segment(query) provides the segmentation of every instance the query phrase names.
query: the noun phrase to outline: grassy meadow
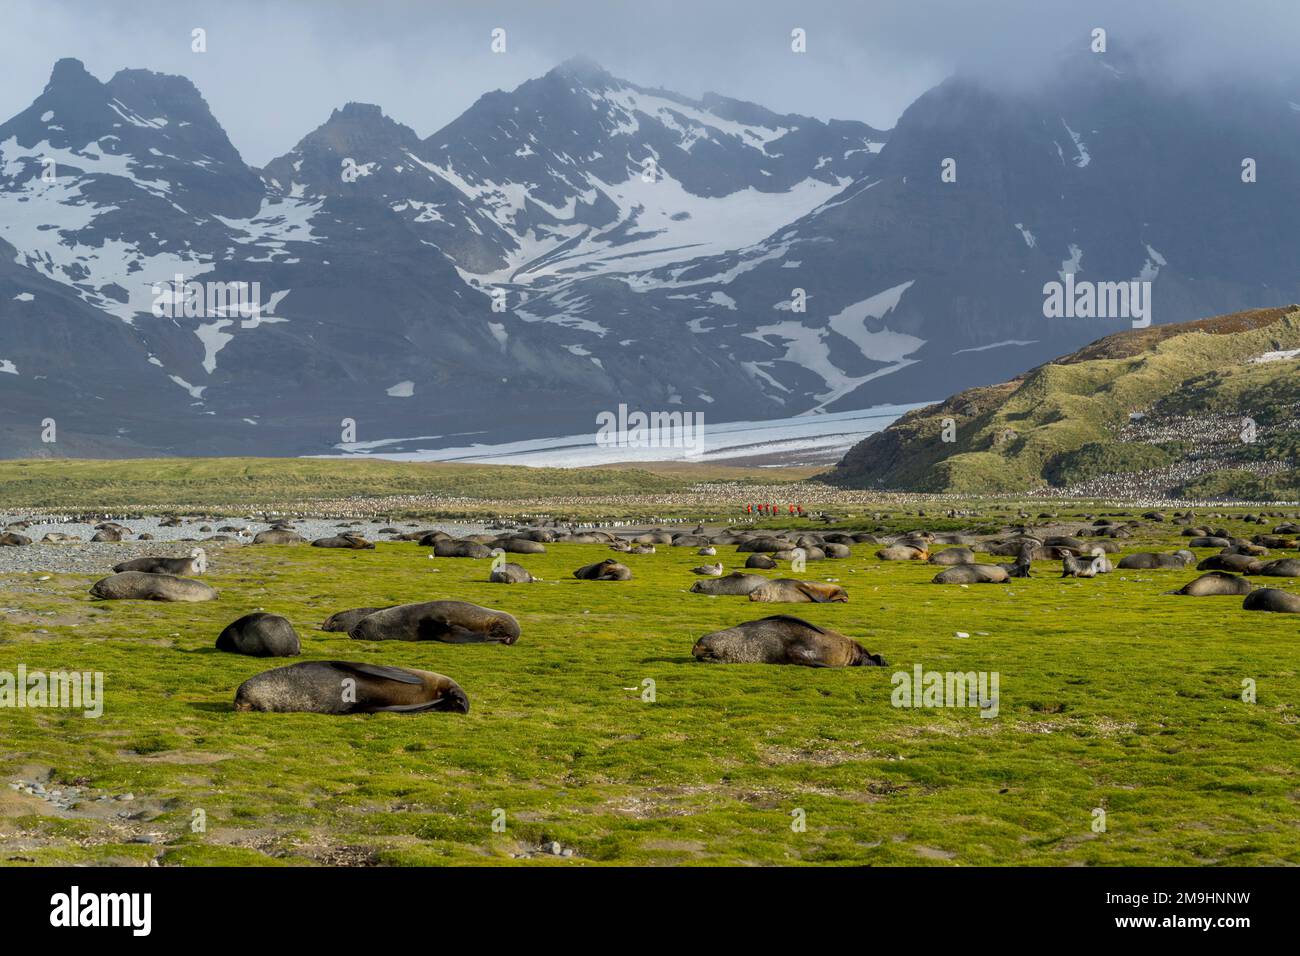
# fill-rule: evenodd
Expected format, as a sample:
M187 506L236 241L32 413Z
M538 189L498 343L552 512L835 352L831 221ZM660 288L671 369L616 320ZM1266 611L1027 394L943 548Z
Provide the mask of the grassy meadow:
M612 554L605 546L550 544L546 555L511 557L545 580L528 586L488 584L488 561L433 558L416 544L380 543L374 552L250 546L213 550L208 580L221 594L209 603L92 602L89 576L0 575L0 669L103 671L106 709L98 720L59 710L1 710L0 777L82 788L83 800L68 812L0 786L0 863L21 864L644 864L1103 865L1300 864L1300 622L1292 615L1242 611L1240 597L1164 597L1199 572L1120 571L1091 580L1060 580L1058 562L1037 563L1034 578L1003 585L935 586L931 564L879 562L865 543L849 559L810 563L804 578L839 580L851 594L847 605L772 605L687 593L695 565L718 560L737 570L747 556L721 546L717 560L661 545L656 554L617 556L635 572L631 583L580 582L571 571ZM430 669L457 679L472 699L470 714L324 716L232 712L237 684L284 661L217 653L213 640L225 624L256 609L286 615L303 638L303 659L350 659ZM845 633L887 658L890 667L840 670L696 663L691 644L707 631L775 613L789 613ZM334 610L439 599L462 599L509 611L524 628L515 646L358 642L314 629ZM929 671L998 671L1001 709L991 720L975 709L904 709L891 706L891 675L919 664ZM1128 550L1178 548L1177 528L1165 525L1163 541L1127 541ZM1256 682L1256 703L1241 700L1244 678ZM574 854L564 858L541 850L554 841ZM1260 579L1262 584L1296 590L1297 581ZM1247 536L1260 528L1233 521L1229 529ZM1093 830L1096 808L1105 810L1105 832Z

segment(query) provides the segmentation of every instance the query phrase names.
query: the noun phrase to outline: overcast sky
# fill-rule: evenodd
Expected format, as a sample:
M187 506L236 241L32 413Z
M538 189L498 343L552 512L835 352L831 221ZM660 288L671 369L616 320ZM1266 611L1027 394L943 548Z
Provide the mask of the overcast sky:
M102 81L126 66L186 75L196 84L245 160L257 166L284 152L347 100L378 103L388 115L427 136L458 115L486 91L513 88L575 54L588 55L622 78L695 96L711 90L785 112L859 120L887 129L913 99L957 69L977 69L1022 80L1044 67L1066 47L1086 45L1091 27L1104 26L1112 36L1159 36L1189 80L1223 69L1279 70L1294 62L1293 42L1300 33L1300 0L350 0L0 0L4 30L0 35L0 122L25 108L45 85L55 59L76 56ZM807 53L791 54L790 32L797 26L807 31ZM191 53L191 30L206 29L208 52ZM506 29L507 53L490 52L491 30Z

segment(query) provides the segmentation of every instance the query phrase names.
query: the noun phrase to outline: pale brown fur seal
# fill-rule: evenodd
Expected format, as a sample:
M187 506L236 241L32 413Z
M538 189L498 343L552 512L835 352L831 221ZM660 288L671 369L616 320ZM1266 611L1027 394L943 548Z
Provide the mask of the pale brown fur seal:
M103 578L91 587L90 592L93 597L109 600L151 600L181 602L199 602L216 599L217 591L205 583L190 579L164 574L135 571L125 571Z
M207 571L206 554L203 548L193 548L188 557L182 558L156 557L143 557L120 563L113 568L114 572L137 571L149 573L161 573L181 576L202 575Z
M843 603L849 600L845 589L836 584L786 579L776 579L766 582L749 592L749 600L757 602L788 603Z

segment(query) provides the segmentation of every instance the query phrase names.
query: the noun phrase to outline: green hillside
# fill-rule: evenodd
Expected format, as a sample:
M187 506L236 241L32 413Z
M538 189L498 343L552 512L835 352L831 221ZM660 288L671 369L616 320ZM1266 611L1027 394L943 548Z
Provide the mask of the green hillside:
M1294 466L1300 439L1300 356L1251 362L1269 353L1300 349L1300 305L1232 314L1190 323L1121 332L1030 371L1011 382L969 390L909 414L854 447L825 479L844 487L969 494L1025 491L1054 485L1080 495L1152 494L1263 499L1300 497ZM1245 417L1253 421L1253 432L1243 437Z

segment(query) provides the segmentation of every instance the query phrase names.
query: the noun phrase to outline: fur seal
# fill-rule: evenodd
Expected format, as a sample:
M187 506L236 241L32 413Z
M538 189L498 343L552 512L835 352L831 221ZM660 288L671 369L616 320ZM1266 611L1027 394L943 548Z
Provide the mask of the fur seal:
M0 546L14 547L32 545L32 539L25 535L15 532L6 532L0 535Z
M1262 565L1257 558L1248 555L1231 553L1220 553L1208 557L1197 563L1197 570L1207 571L1212 570L1251 573Z
M305 537L293 531L285 529L271 529L260 532L253 537L252 544L281 545L303 543L307 541Z
M517 619L504 612L457 600L438 600L429 602L394 606L363 617L348 633L351 638L357 640L439 641L445 643L501 643L509 645L517 641L521 632Z
M1182 588L1164 593L1172 595L1199 596L1242 595L1248 594L1253 590L1253 586L1247 579L1221 571L1211 571L1186 584Z
M1010 578L1007 568L1000 565L993 565L970 563L954 565L940 572L932 579L932 583L945 584L994 583L1006 583Z
M818 667L885 666L887 662L878 654L872 654L855 641L837 632L822 628L792 616L775 615L703 635L694 646L691 653L697 660L710 663L751 663L784 664Z
M876 551L875 555L879 560L886 561L928 560L929 552L923 548L914 547L909 545L896 544L888 546Z
M205 583L190 579L165 574L136 571L124 571L104 578L92 585L90 592L93 597L109 600L149 600L187 602L198 602L217 598L217 591Z
M1253 575L1295 578L1300 576L1300 559L1288 558L1283 558L1260 564L1246 572Z
M1128 555L1121 559L1117 566L1119 569L1138 570L1183 570L1196 560L1193 553L1184 549L1180 549L1172 553L1162 553L1140 552Z
M477 559L490 558L493 551L486 545L473 541L449 539L438 539L433 545L433 553L435 557L473 558Z
M244 616L226 626L219 635L215 645L218 650L250 656L263 657L296 656L301 653L300 640L290 622L282 616L260 612L256 612Z
M309 661L278 668L258 674L241 684L236 693L234 707L235 711L302 712L329 714L373 713L377 712L416 713L431 711L469 713L469 699L461 687L448 677L427 671L364 663L339 661Z
M375 548L375 544L358 535L350 533L345 533L336 536L317 539L311 542L311 547L342 549L365 550L371 550Z
M804 581L792 579L775 579L766 582L750 591L748 596L750 601L778 603L844 603L849 600L845 589L836 584Z
M1248 594L1243 603L1243 609L1287 613L1300 613L1300 595L1293 594L1282 590L1269 588L1260 588Z
M533 575L519 564L508 562L490 570L489 583L505 583L509 584L520 583L532 583L536 580Z
M498 548L508 553L531 554L546 554L546 547L540 542L526 538L512 537L496 539L491 546Z
M583 580L606 581L626 581L632 578L631 570L611 558L603 561L581 567L573 572L574 577Z
M320 630L327 632L349 632L364 618L381 610L385 610L396 605L381 607L365 607L346 610L332 614L321 624Z
M189 556L184 558L152 557L143 557L120 563L114 566L114 572L135 571L150 573L160 573L181 576L203 575L207 569L205 551L201 548L194 548L189 552Z
M767 552L772 553L781 551L790 550L796 547L795 543L788 540L769 536L764 536L745 541L738 545L737 551L741 553L750 552Z
M1100 574L1113 572L1114 568L1102 548L1094 548L1091 552L1091 561L1068 553L1061 559L1063 568L1061 577L1092 578Z
M765 553L752 553L745 563L745 568L751 568L769 570L777 568L779 566L777 561Z
M969 548L960 546L946 548L931 554L927 562L935 565L948 566L975 563L975 555Z
M699 593L713 595L735 595L740 596L747 595L756 588L768 583L770 579L763 576L738 572L734 572L724 577L696 581L689 590L693 593Z

